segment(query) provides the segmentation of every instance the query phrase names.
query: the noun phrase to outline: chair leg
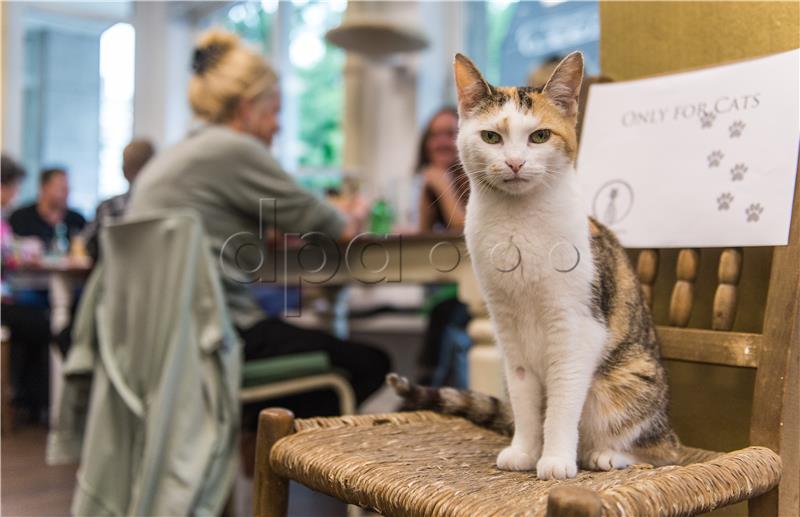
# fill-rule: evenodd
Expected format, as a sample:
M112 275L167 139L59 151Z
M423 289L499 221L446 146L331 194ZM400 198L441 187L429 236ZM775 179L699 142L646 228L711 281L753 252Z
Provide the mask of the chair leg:
M292 412L281 408L270 408L260 411L256 447L254 486L254 517L286 517L288 508L288 480L277 475L272 469L269 459L272 447L278 440L293 433L294 427L294 416Z
M546 513L546 517L600 517L602 510L602 503L598 495L591 490L572 486L560 486L552 489L548 495L548 499Z
M779 491L777 487L768 492L752 499L748 500L748 515L752 517L777 517L779 514Z
M340 406L340 415L351 415L356 413L356 401L353 389L349 382L343 377L337 375L335 379L333 379L331 385L337 394Z

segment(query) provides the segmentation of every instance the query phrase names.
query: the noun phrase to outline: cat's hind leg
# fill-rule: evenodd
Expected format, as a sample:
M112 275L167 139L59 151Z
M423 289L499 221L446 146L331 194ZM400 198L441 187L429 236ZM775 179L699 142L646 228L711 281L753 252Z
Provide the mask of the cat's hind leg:
M581 462L583 467L591 470L606 471L616 469L622 469L638 462L631 454L610 449L603 450L593 450L585 454Z
M621 469L634 464L649 464L657 466L675 463L679 443L669 424L664 408L659 406L659 399L646 392L645 387L633 383L630 378L639 379L636 373L619 368L613 377L598 375L587 398L582 415L580 431L581 437L580 459L582 467L591 470L602 470Z

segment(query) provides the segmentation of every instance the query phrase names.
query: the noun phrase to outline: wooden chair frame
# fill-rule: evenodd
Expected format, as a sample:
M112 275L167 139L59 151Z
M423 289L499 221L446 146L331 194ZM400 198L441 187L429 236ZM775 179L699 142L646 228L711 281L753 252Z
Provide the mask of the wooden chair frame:
M762 333L731 332L736 306L736 286L741 263L741 250L725 249L720 259L719 274L720 280L714 300L713 330L684 328L691 313L691 288L687 283L693 282L697 268L694 250L681 250L678 257L677 280L670 303L670 326L658 326L662 357L675 360L743 368L755 368L756 372L749 438L750 445L765 446L779 453L783 462L782 480L778 488L749 501L749 514L755 516L795 515L800 511L800 176L796 179L788 246L774 246ZM646 295L653 278L642 263L651 260L649 251L639 253L638 270Z
M756 369L750 433L750 445L764 446L779 453L783 464L783 474L778 487L749 501L749 513L753 516L797 515L800 510L800 177L796 181L788 246L775 246L773 251L762 331L758 333L732 331L736 310L736 288L741 270L742 250L728 249L722 251L719 267L719 279L713 305L712 329L687 328L694 301L694 286L699 264L699 251L688 249L679 251L676 270L677 278L670 301L669 326L658 326L663 358L679 361ZM288 480L276 474L270 464L270 451L277 442L294 431L294 416L286 410L270 409L260 415L256 456L254 511L257 516L280 516L286 514L288 502ZM586 489L558 487L548 495L547 517L598 516L602 513L597 495ZM645 296L650 300L657 271L658 251L642 249L637 260L637 268Z
M325 373L276 382L241 388L239 398L242 404L257 402L274 398L324 389L332 389L337 395L340 408L340 414L344 415L353 414L355 410L356 401L352 386L343 375L336 373Z

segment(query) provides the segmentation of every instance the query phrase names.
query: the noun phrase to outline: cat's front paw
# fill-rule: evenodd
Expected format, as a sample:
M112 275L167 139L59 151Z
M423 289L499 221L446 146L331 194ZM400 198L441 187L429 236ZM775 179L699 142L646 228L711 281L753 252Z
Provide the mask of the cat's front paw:
M534 470L538 455L534 455L532 451L527 451L509 446L504 449L498 454L497 461L497 466L500 470L513 471L525 471Z
M575 460L566 457L551 455L540 457L536 466L537 478L544 480L574 478L577 474L577 465Z

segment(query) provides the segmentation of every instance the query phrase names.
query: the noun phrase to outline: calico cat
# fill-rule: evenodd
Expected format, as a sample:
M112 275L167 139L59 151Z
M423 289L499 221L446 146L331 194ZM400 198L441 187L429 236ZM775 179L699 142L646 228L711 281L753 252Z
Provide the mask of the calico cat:
M577 150L576 122L583 71L583 55L575 52L564 58L542 90L525 87L496 87L489 84L468 57L458 54L454 65L460 116L458 148L472 190L467 207L465 234L468 251L502 351L513 422L506 406L491 397L471 392L414 386L393 374L387 380L412 406L433 408L465 416L480 424L502 431L514 430L511 445L499 453L496 466L505 470L533 470L540 479L562 479L576 476L578 463L591 470L621 469L633 463L668 464L676 462L679 444L667 418L668 388L654 326L637 278L623 248L609 229L585 215L574 166Z

